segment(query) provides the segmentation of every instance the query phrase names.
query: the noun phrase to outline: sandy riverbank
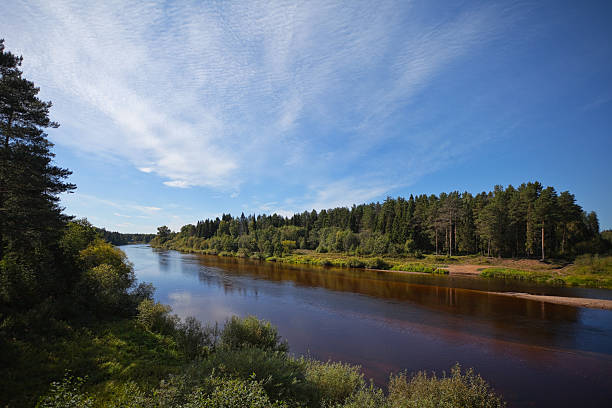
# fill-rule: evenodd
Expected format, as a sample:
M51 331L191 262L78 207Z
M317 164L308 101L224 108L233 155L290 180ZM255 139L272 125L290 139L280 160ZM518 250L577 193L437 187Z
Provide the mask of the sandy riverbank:
M612 300L597 299L556 296L542 295L537 295L525 293L507 292L487 292L495 295L519 298L524 299L570 306L579 307L608 310L612 310Z

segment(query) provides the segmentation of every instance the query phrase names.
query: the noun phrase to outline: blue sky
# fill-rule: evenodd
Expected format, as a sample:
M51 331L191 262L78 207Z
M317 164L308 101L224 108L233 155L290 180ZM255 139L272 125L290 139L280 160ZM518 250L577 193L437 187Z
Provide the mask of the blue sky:
M0 7L0 34L9 50L24 55L24 74L41 88L42 97L55 103L51 115L62 127L49 132L60 165L70 168L79 190L61 199L67 213L86 218L100 227L125 232L153 232L164 223L172 228L224 213L288 213L380 200L390 196L451 191L489 191L495 186L538 180L561 191L570 189L584 209L598 212L602 228L612 228L612 3L608 1L489 1L485 2L411 1L246 1L140 2L116 1L4 1Z

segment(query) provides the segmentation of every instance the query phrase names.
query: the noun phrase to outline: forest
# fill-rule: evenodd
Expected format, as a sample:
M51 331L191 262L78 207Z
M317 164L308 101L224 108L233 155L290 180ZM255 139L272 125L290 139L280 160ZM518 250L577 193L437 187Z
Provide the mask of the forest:
M179 232L171 232L167 226L160 227L152 245L233 253L246 256L259 254L263 257L282 256L294 249L315 250L320 253L339 252L362 255L420 256L424 253L455 255L481 254L487 256L542 259L551 258L571 259L584 253L607 253L612 246L608 231L600 234L596 212L586 212L576 202L575 196L567 191L559 193L552 187L544 187L540 182L528 182L516 187L495 186L492 191L475 194L454 192L437 195L410 195L408 199L388 197L383 203L378 202L295 214L289 218L278 215L253 215L234 217L227 213L216 219L207 219L183 226Z
M137 233L122 233L114 231L108 231L104 228L97 228L98 233L107 241L114 245L119 246L121 245L143 243L146 244L150 242L155 236L155 234Z

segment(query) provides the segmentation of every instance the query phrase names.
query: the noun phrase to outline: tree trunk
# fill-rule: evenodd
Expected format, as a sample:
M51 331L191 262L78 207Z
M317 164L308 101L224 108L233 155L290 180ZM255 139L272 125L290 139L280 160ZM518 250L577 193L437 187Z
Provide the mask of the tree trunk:
M488 245L487 256L490 257L490 245L491 241L489 237L488 241Z
M541 260L544 261L545 259L545 248L544 241L545 237L544 224L542 224L541 233L541 239L542 255Z
M457 232L456 217L455 220L454 230L455 240L455 252L457 255Z
M565 254L565 249L566 233L566 229L565 224L563 230L563 235L561 247L561 253L564 254Z
M452 255L452 213L450 213L449 216L449 257L453 256Z
M448 243L449 239L449 235L448 228L445 228L445 242L447 255L449 254L448 250L449 246Z
M436 228L435 231L435 239L436 251L436 255L438 255L438 232Z

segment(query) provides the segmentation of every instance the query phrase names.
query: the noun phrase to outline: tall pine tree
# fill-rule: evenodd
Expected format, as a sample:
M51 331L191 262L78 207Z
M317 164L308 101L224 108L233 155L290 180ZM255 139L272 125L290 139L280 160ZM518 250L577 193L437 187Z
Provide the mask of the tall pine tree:
M52 162L54 155L51 151L53 145L47 138L45 129L60 126L49 118L50 103L38 99L39 88L23 77L20 68L23 59L5 50L4 41L0 41L0 237L0 297L3 302L16 302L19 297L27 296L40 298L53 293L54 289L59 289L58 285L67 281L61 274L68 273L66 268L61 268L59 241L68 217L62 214L58 194L72 190L75 186L64 181L71 172L56 166Z

